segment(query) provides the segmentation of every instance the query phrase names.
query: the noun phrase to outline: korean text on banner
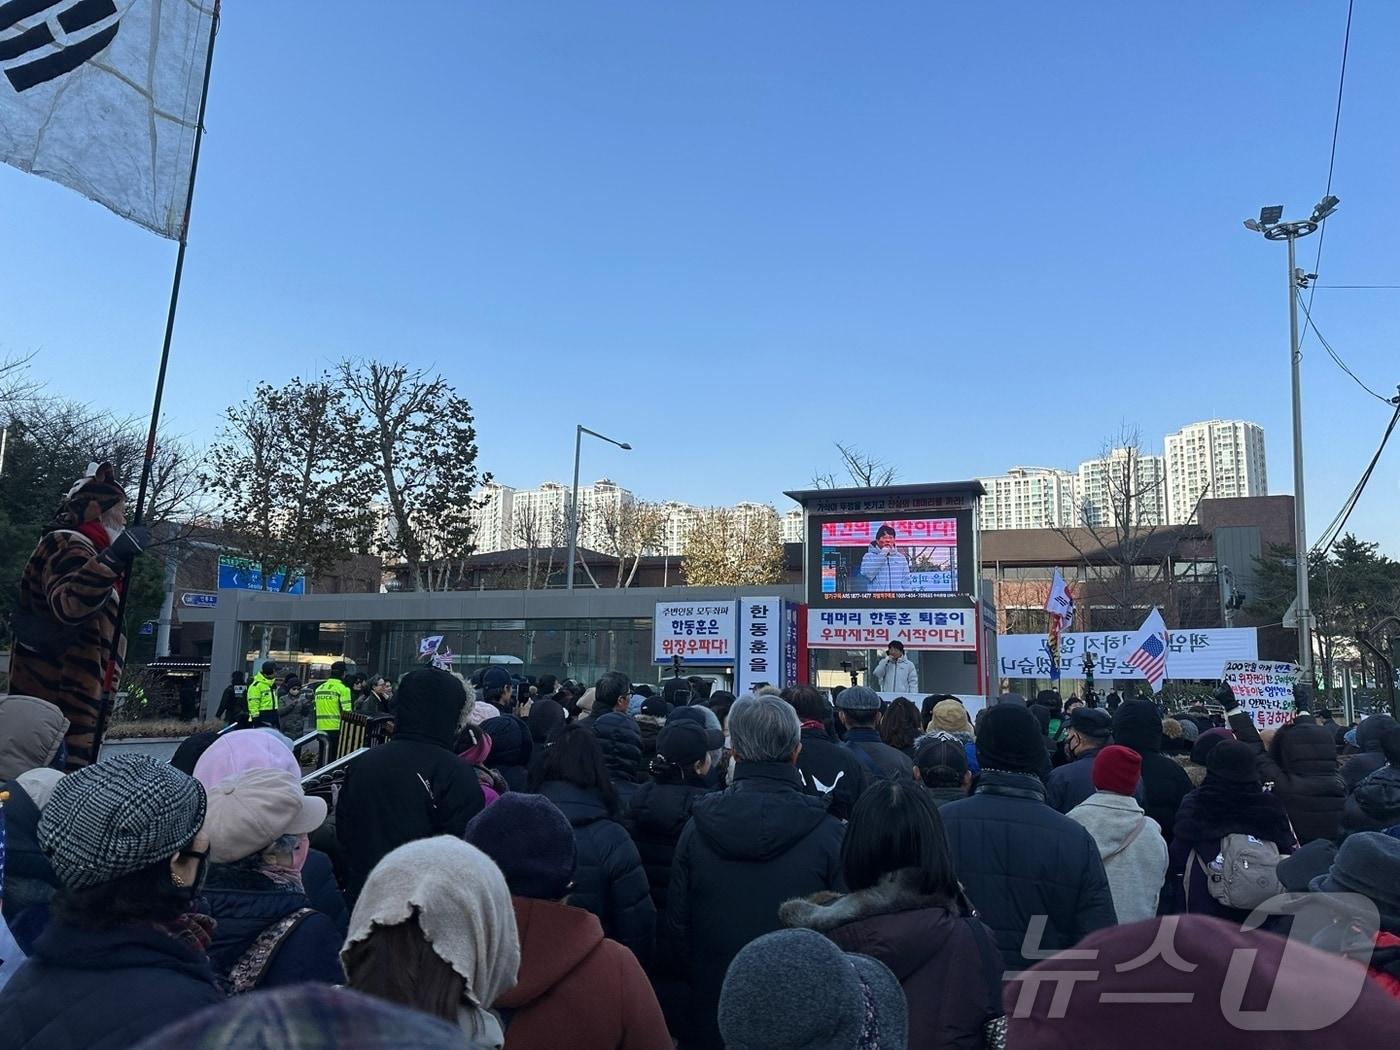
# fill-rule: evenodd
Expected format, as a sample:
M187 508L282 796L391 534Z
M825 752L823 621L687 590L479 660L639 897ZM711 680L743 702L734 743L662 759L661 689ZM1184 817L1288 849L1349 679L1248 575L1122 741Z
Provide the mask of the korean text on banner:
M910 650L940 650L973 651L977 648L976 634L977 614L973 608L959 609L909 609L874 610L868 609L808 610L808 644L809 648L848 649L883 649L892 641L899 640Z
M734 662L738 601L719 602L657 603L653 622L654 663L669 664L678 656L686 664L728 664Z
M764 684L782 687L786 684L784 680L784 617L782 600L774 597L746 598L739 600L738 640L739 650L735 662L738 695L743 695Z
M1273 728L1285 724L1292 718L1294 711L1293 689L1299 679L1299 667L1293 663L1249 660L1232 660L1225 663L1221 677L1229 684L1241 708L1248 712L1259 729Z
M166 238L182 238L206 59L215 21L215 0L170 2L145 0L28 0L18 3L0 3L0 162L60 183Z
M1229 660L1253 660L1258 657L1256 628L1191 629L1168 630L1166 678L1217 680L1223 662ZM1092 651L1095 661L1095 674L1100 681L1112 678L1142 680L1143 673L1125 662L1132 651L1130 644L1136 632L1114 632L1070 633L1061 635L1059 659L1062 674L1068 678L1082 678L1084 653ZM1050 678L1050 662L1044 634L1013 634L997 636L997 664L1001 678Z

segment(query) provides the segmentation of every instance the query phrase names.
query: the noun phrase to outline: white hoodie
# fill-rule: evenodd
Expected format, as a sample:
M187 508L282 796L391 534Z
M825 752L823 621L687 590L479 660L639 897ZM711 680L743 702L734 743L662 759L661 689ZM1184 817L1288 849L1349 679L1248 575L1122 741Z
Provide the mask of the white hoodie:
M1154 917L1168 864L1168 850L1160 827L1154 819L1147 817L1134 797L1099 790L1066 814L1089 831L1098 846L1108 879L1119 923L1126 924ZM1141 826L1135 838L1128 839Z

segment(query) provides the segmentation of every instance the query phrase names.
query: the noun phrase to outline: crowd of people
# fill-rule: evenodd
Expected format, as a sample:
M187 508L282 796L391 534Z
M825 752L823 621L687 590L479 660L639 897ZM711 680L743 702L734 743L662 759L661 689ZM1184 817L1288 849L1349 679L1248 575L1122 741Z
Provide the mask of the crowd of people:
M191 736L170 763L124 754L62 773L68 722L56 706L31 696L0 697L0 894L0 1050L346 1045L499 1048L829 1048L1098 1046L1131 1019L1134 1040L1150 1049L1191 1031L1216 1046L1245 1031L1252 1046L1344 1046L1400 1024L1400 723L1375 714L1350 731L1321 710L1262 734L1224 686L1216 709L1163 713L1151 700L1113 697L1109 706L1005 694L974 717L954 696L886 701L870 688L765 687L741 698L680 677L654 689L609 671L590 688L549 678L531 684L489 667L475 681L425 665L398 680L340 675L310 693L269 665L224 691L225 732ZM393 733L308 796L288 732L346 710L392 717ZM1231 994L1242 952L1263 984Z

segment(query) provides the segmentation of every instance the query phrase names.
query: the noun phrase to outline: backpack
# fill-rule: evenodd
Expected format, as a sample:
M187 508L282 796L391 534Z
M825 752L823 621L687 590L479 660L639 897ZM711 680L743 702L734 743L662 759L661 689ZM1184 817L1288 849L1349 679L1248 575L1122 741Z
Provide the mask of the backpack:
M1273 842L1240 833L1226 835L1221 841L1219 869L1207 864L1197 853L1192 852L1206 877L1208 891L1215 900L1226 907L1250 912L1272 897L1284 892L1276 872L1282 856Z

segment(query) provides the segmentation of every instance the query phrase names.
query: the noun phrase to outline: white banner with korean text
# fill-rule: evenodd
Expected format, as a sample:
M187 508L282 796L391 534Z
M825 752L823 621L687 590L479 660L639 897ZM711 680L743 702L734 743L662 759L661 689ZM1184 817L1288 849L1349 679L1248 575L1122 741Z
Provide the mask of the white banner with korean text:
M739 600L738 637L738 653L735 661L737 686L736 694L742 696L765 684L782 688L786 684L783 680L783 640L784 616L782 599L774 597L746 597Z
M899 640L909 650L973 651L977 646L976 632L977 614L974 609L909 609L874 610L868 609L808 610L808 648L849 649L883 649L892 641Z
M1227 661L1258 659L1256 628L1169 630L1166 679L1220 679ZM1061 635L1059 660L1061 673L1064 678L1083 679L1084 653L1093 653L1095 677L1100 680L1117 679L1143 679L1142 671L1125 663L1132 650L1131 643L1136 631L1079 632ZM998 661L1001 678L1050 678L1050 662L1044 633L998 635Z
M653 622L654 663L669 664L678 656L685 664L728 664L734 661L738 601L657 603Z

